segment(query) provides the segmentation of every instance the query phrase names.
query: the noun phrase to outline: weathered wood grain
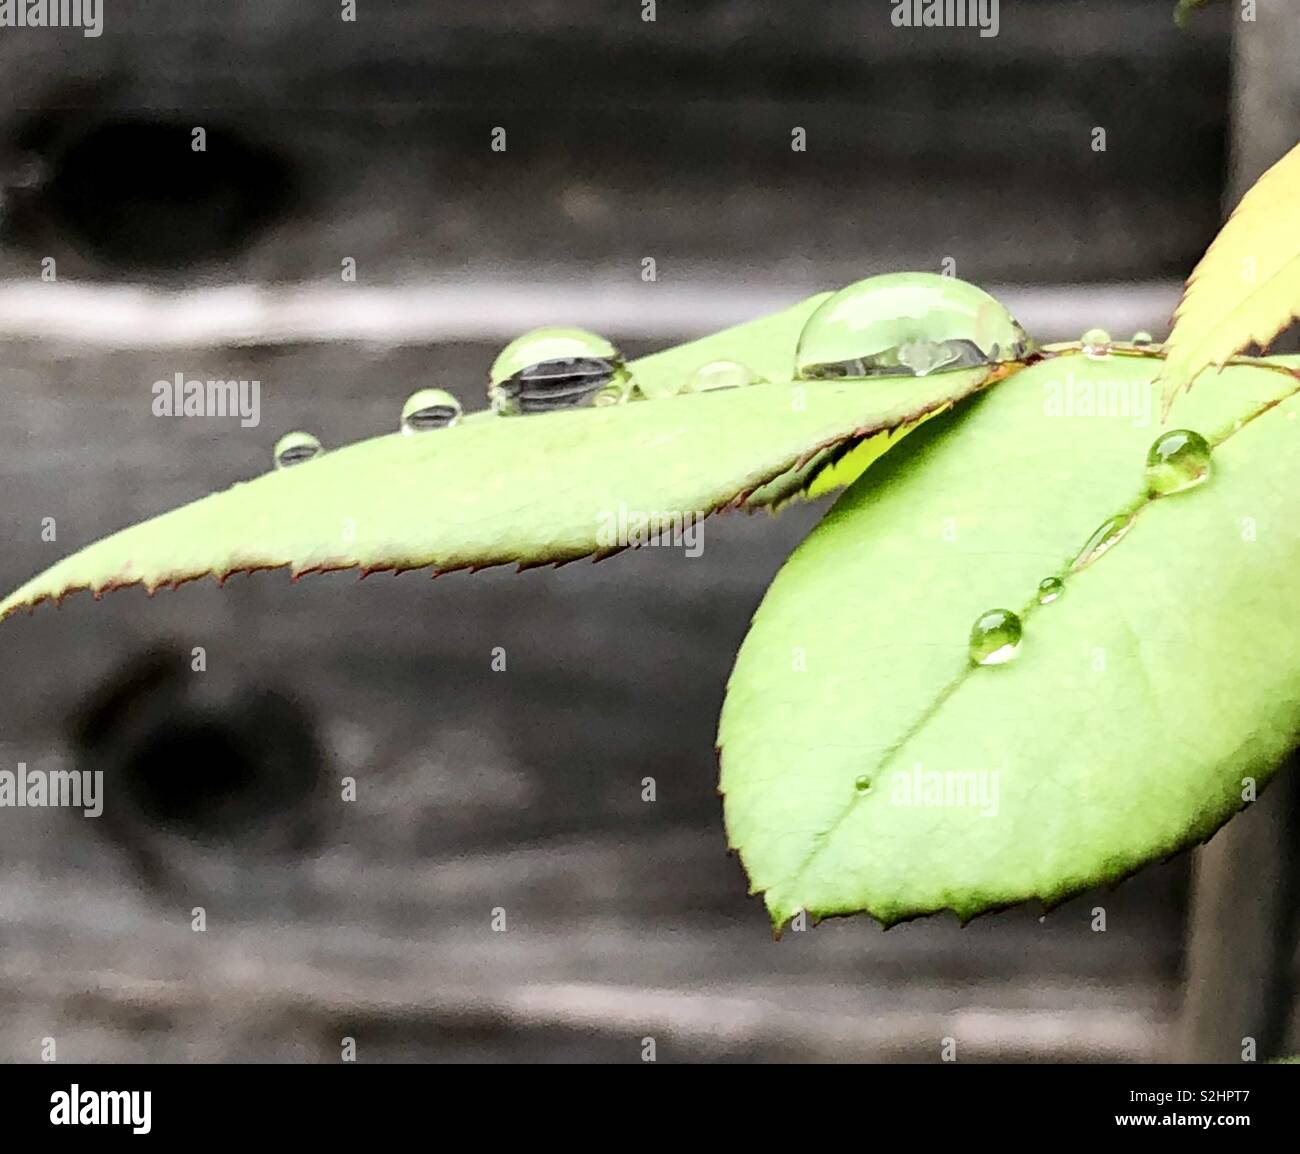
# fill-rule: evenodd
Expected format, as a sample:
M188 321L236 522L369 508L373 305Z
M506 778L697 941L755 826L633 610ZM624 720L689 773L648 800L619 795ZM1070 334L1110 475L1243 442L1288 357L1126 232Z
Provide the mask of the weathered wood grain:
M338 280L341 258L356 258L361 279L384 283L434 269L532 280L541 266L582 280L595 274L639 278L642 258L654 257L661 280L723 263L731 278L837 283L896 267L937 268L945 256L975 282L1152 279L1183 276L1216 226L1228 95L1228 18L1211 10L1181 33L1161 5L1134 0L1073 4L1044 0L1004 5L998 37L984 40L974 29L894 29L885 3L662 5L653 25L625 0L529 7L526 15L465 3L373 5L354 25L338 21L337 10L297 0L265 9L153 4L138 10L108 10L112 36L6 36L0 46L0 171L59 184L61 158L89 134L128 121L175 126L174 142L103 156L66 213L38 189L14 189L6 211L17 246L0 255L0 274L36 277L41 256L56 256L62 275L191 282L213 270L175 253L200 253L229 219L242 142L277 155L297 174L296 193L219 275L245 281ZM180 182L194 125L210 130L211 196ZM123 267L125 255L174 254L162 268ZM194 197L191 226L168 197ZM507 151L491 151L492 128L507 129ZM807 152L791 151L793 128L807 129ZM1106 129L1106 152L1093 151L1093 129Z
M711 742L729 663L767 581L819 512L808 508L773 518L738 514L706 523L702 558L654 548L607 561L527 573L288 580L276 573L158 593L83 597L5 622L0 670L0 764L55 768L74 764L68 731L75 708L131 654L157 642L207 649L206 685L270 684L294 696L317 726L325 750L319 840L299 854L237 839L200 845L175 836L151 840L171 871L168 885L151 889L94 821L49 811L0 810L0 1058L33 1061L41 1038L56 1037L61 1058L336 1060L341 1036L357 1037L362 1059L639 1058L641 1037L656 1036L661 1058L936 1060L940 1038L956 1036L965 1058L1151 1058L1170 1018L1184 872L1178 864L1144 874L1112 894L1080 899L1040 922L1029 909L961 929L947 919L882 932L863 920L833 922L776 943L723 838ZM9 584L91 536L264 468L276 433L306 424L331 444L391 425L404 393L417 381L462 382L480 373L492 350L476 345L386 351L336 347L98 354L12 344L0 369L1 578ZM262 378L264 424L248 431L218 419L170 420L150 414L151 381L176 370ZM41 517L57 518L58 543L40 541ZM338 801L342 776L357 778L357 801ZM1109 911L1105 934L1089 928L1096 903ZM491 672L491 648L506 647L508 671ZM190 930L192 907L206 908L208 931ZM493 908L506 909L507 932L489 930ZM640 801L645 776L656 778L657 802Z
M1023 909L961 929L942 919L882 932L862 920L837 921L775 943L723 838L711 742L731 658L768 580L821 511L710 520L701 559L663 550L529 574L287 579L275 573L167 593L79 597L0 627L0 768L78 765L71 731L82 704L136 653L167 644L204 702L237 728L241 687L267 685L296 700L322 747L311 840L297 848L232 830L200 841L127 827L165 869L147 877L115 832L69 814L0 809L0 1060L34 1061L50 1035L64 1060L337 1060L342 1036L357 1037L359 1060L639 1060L642 1037L656 1037L660 1059L933 1060L949 1035L964 1059L1141 1059L1161 1056L1175 1014L1186 865L1177 861L1039 918ZM1180 34L1162 2L1016 0L992 40L965 30L893 30L885 4L756 5L730 0L664 6L647 26L636 3L365 5L353 26L328 5L105 5L111 36L0 37L0 279L40 288L41 258L55 256L59 279L162 287L340 284L340 260L355 258L359 284L641 285L642 259L655 258L659 283L821 287L954 257L958 275L983 283L1154 282L1183 276L1217 226L1229 83L1229 19L1211 9ZM277 434L305 426L333 445L394 426L403 397L424 383L475 395L494 349L465 340L394 348L343 343L105 351L36 340L0 344L0 579L11 587L81 543L264 469ZM262 381L262 424L154 418L150 385L175 373ZM195 125L210 130L210 176L179 161ZM214 240L251 207L264 213L220 253ZM207 672L188 672L191 647L205 647ZM793 127L807 128L808 152L790 151ZM508 671L491 671L492 647L507 649ZM356 801L339 799L341 777L357 779ZM490 151L495 126L507 128L507 151ZM209 929L189 928L200 904Z

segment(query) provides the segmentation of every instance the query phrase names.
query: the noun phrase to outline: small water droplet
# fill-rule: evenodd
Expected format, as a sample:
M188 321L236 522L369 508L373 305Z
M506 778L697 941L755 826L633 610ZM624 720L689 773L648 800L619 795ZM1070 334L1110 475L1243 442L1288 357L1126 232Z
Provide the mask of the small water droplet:
M1100 525L1077 555L1071 567L1072 571L1077 571L1098 558L1116 544L1128 531L1133 523L1134 514L1121 514L1108 519Z
M823 302L805 323L796 348L796 376L805 379L836 379L881 376L923 376L932 372L972 367L1024 358L1030 345L1024 330L998 301L975 285L938 274L912 272L873 277L844 288Z
M1093 328L1086 331L1081 338L1082 351L1086 356L1098 359L1106 357L1110 354L1112 341L1109 332L1100 328Z
M1049 604L1057 599L1063 591L1064 585L1060 577L1050 576L1041 581L1038 586L1038 604Z
M400 424L401 431L406 434L450 427L458 423L462 414L462 407L456 397L446 390L435 388L425 388L414 393L407 399L401 411Z
M1211 469L1211 448L1203 436L1191 430L1180 429L1167 432L1158 437L1149 450L1146 463L1146 475L1150 493L1159 496L1170 495L1198 485L1209 477Z
M1022 635L1022 622L1016 614L1004 609L995 609L982 614L972 627L969 646L971 660L978 665L993 665L1008 662L1014 657L1019 647Z
M855 782L855 790L859 793L864 793L869 792L871 786L870 777L863 775L857 778Z
M320 441L312 434L301 431L295 431L284 435L276 443L273 450L274 468L280 469L299 465L320 455L323 451Z
M703 365L695 371L682 388L683 393L696 393L748 386L759 382L758 376L747 366L739 362L730 360L716 360Z
M1151 345L1155 343L1154 339L1151 333L1145 330L1141 330L1133 334L1131 341L1132 344L1139 346Z
M501 415L540 413L588 405L617 404L629 399L633 381L617 349L606 339L581 329L548 327L532 330L505 346L490 369L488 394L493 410Z

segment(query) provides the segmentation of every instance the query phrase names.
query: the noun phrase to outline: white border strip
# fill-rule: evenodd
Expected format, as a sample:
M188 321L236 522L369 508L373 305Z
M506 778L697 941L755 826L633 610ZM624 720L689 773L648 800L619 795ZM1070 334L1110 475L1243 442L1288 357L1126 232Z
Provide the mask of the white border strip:
M386 345L421 345L454 340L504 340L541 324L577 324L623 338L674 339L710 332L781 309L815 291L799 285L742 286L704 283L563 283L553 286L475 281L463 284L417 283L396 286L240 285L173 291L78 283L52 283L0 282L0 339L63 341L107 349L238 346L252 344L371 342ZM1121 285L990 287L1033 335L1042 340L1076 338L1084 327L1103 327L1123 338L1142 328L1164 336L1182 288L1176 281Z

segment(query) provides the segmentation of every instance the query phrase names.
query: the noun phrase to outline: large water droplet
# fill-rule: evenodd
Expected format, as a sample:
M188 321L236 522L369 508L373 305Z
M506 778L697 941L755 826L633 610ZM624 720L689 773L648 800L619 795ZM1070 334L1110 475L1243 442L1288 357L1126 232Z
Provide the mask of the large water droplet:
M627 400L631 392L632 380L617 349L605 339L581 329L548 327L533 330L516 339L499 354L490 371L488 395L493 409L500 415L539 413L586 405L614 404Z
M275 469L286 468L301 464L320 455L323 451L320 441L309 432L295 431L284 435L276 443L273 450L273 460Z
M1149 331L1141 330L1133 334L1131 339L1131 343L1136 346L1148 346L1155 343L1153 336Z
M1003 305L976 285L932 273L899 273L870 278L844 288L823 302L804 324L796 351L796 375L805 379L830 379L909 375L921 376L935 372L1021 359L1029 350L1028 336Z
M413 393L403 405L400 420L401 431L406 434L449 427L457 424L462 414L462 407L456 397L446 390L435 388L426 388Z
M747 386L759 382L759 378L748 366L734 360L716 360L703 365L694 372L682 388L683 393L713 391Z
M1106 520L1094 531L1076 557L1071 567L1074 571L1081 569L1095 560L1115 545L1130 529L1134 520L1134 514L1120 514Z
M855 790L859 793L864 793L869 792L871 785L870 778L866 775L858 776L855 782Z
M1022 622L1016 614L1004 609L995 609L982 614L972 627L969 646L971 660L978 665L992 665L1005 663L1014 657L1019 647L1022 635Z
M1043 579L1038 586L1038 604L1048 604L1056 600L1063 593L1064 585L1060 577L1050 576Z
M1093 328L1086 331L1081 338L1082 351L1087 356L1097 359L1103 358L1109 355L1111 351L1112 339L1110 333L1100 328Z
M1146 463L1146 474L1150 494L1163 496L1176 493L1200 484L1208 478L1211 470L1211 447L1203 436L1191 430L1180 429L1167 432L1158 437L1149 450Z

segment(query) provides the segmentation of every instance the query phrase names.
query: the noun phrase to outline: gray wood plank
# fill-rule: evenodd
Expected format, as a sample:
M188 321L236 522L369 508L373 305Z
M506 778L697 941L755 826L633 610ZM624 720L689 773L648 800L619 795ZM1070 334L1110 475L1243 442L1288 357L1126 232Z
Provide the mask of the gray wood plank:
M298 702L322 745L315 837L303 847L253 837L247 830L204 840L135 828L166 867L161 885L140 874L118 834L78 815L0 809L0 1058L32 1061L40 1038L59 1038L60 1058L336 1060L340 1037L358 1036L363 1059L639 1059L640 1038L659 1038L661 1058L936 1060L938 1039L954 1035L968 1057L1079 1060L1149 1058L1163 1041L1174 1007L1185 869L1179 862L1138 876L1112 893L1084 896L1040 922L1033 909L959 927L937 918L886 932L858 919L771 939L765 916L723 839L712 742L731 658L765 585L820 508L775 517L727 515L707 524L703 557L647 549L597 566L358 581L342 574L289 583L282 574L237 579L146 597L138 591L73 598L4 623L6 661L0 664L0 765L63 768L77 763L69 726L86 699L134 653L167 642L176 647L184 674L239 724L238 690L273 685ZM419 380L469 380L492 351L479 345L372 350L350 347L97 353L45 346L8 346L0 369L0 579L11 583L102 532L261 470L280 430L302 423L318 430L330 444L391 426L400 399ZM264 425L247 431L219 420L168 421L150 414L150 383L170 370L259 374L266 381ZM192 645L204 645L207 673L191 674L184 659ZM504 644L508 673L490 671L490 648ZM56 516L54 544L40 541L40 517ZM1108 909L1108 931L1090 930L1093 906ZM357 801L339 799L339 780L358 780ZM190 909L205 908L208 930L190 931ZM654 776L659 797L640 801L641 778ZM508 930L489 928L493 908L504 907Z
M622 0L541 8L526 17L470 4L378 5L354 25L300 0L232 21L224 9L166 3L114 13L111 38L46 37L43 52L28 52L17 35L0 44L0 170L15 184L5 208L16 249L0 254L0 275L37 276L41 256L56 255L63 275L187 282L220 267L199 258L243 213L265 208L271 228L250 227L226 274L238 280L337 280L340 259L355 257L362 277L387 282L430 268L531 278L543 264L583 279L595 271L637 278L648 255L667 279L689 266L724 266L734 278L840 281L895 267L936 268L945 256L976 282L1181 277L1214 229L1223 161L1229 25L1224 12L1208 12L1182 33L1159 6L1139 0L1008 5L995 39L968 29L894 29L887 5L834 0L816 8L726 3L665 7L653 25ZM104 139L96 159L69 172L70 149L124 125L174 128L174 136ZM190 162L189 130L200 124L212 133L207 168ZM272 179L248 149L282 161L297 180ZM808 130L808 152L791 152L794 126ZM507 129L507 151L491 151L491 129ZM1107 130L1107 152L1092 151L1092 130Z

